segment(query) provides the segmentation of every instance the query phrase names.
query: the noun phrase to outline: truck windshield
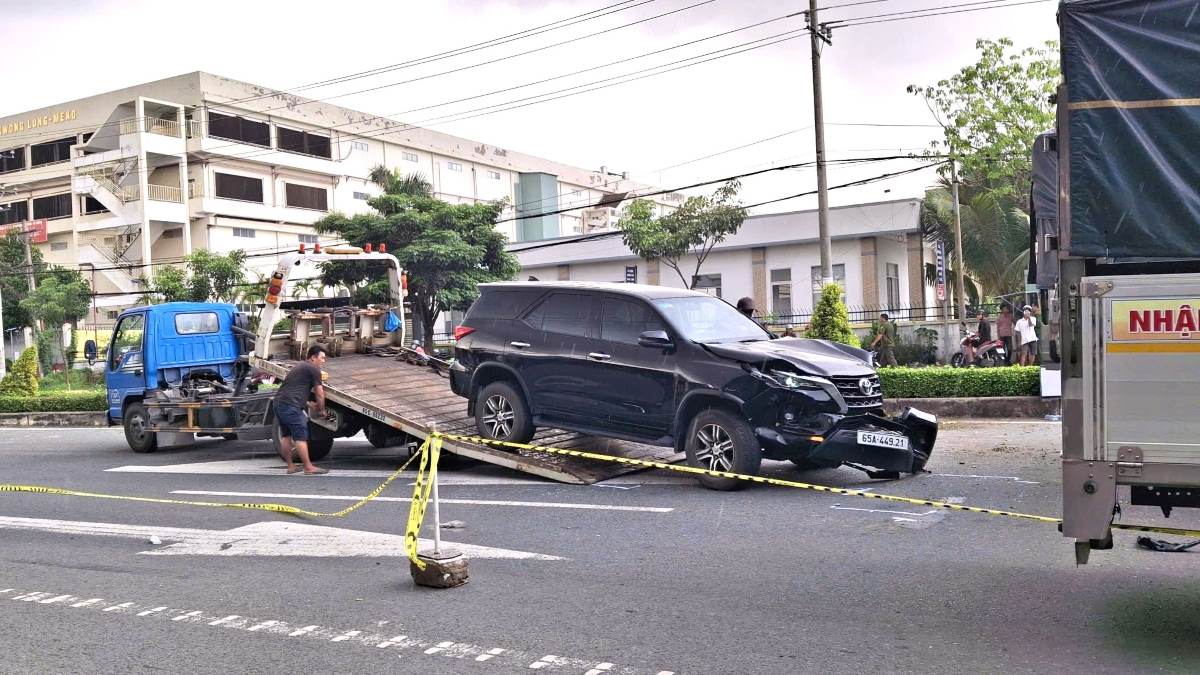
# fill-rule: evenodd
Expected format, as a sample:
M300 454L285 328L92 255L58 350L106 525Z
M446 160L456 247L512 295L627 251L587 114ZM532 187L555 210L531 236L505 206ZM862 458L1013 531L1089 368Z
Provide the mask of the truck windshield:
M765 329L724 301L711 297L679 297L655 300L653 304L684 338L695 342L706 343L732 342L769 339L769 335Z

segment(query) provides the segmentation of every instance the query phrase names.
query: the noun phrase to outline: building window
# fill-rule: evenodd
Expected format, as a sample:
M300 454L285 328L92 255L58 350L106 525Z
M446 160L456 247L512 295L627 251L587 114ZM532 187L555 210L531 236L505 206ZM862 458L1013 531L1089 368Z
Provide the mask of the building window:
M329 159L331 158L331 146L329 137L305 131L295 130L277 126L277 146L279 150Z
M312 234L299 234L298 239L299 243L308 244L317 244L319 241L318 235Z
M821 266L813 266L811 269L812 293L812 307L814 310L820 300L822 281ZM845 264L836 264L832 266L834 282L841 287L842 291L843 301L845 300Z
M70 147L76 143L76 137L68 137L57 140L31 146L31 166L37 166L68 161L70 157Z
M63 194L37 198L33 200L33 219L47 219L66 218L72 216L72 200L70 192Z
M325 188L321 188L295 184L285 183L285 198L287 207L324 211L328 211L327 198L328 193Z
M255 178L218 172L215 174L216 196L221 198L263 203L263 179Z
M250 238L255 238L256 234L256 230L248 228L233 228L233 237Z
M488 170L487 173L487 177L492 180L501 180L501 175L498 171Z
M235 116L209 111L208 116L208 136L214 137L265 147L270 147L270 126L266 123Z
M87 132L82 135L82 144L86 145L91 139L95 134L95 132Z
M162 239L181 239L183 236L183 232L182 228L175 228L166 230L162 234Z
M22 170L25 168L25 147L17 147L4 150L0 150L0 173L4 173Z
M0 205L0 225L4 225L24 222L29 220L28 213L28 201L18 201Z
M694 279L693 289L697 291L709 294L718 298L722 297L721 292L721 274L706 274L704 275L697 275Z
M776 269L770 271L771 293L771 312L778 317L793 315L792 298L791 269Z
M447 162L447 166L448 170L456 172L463 172L463 165L459 162L449 161L451 162Z
M110 310L106 312L106 315L109 320L116 320L119 316L120 312L117 310Z
M63 251L69 249L69 243L66 241L51 241L50 244L50 251Z
M84 196L81 203L81 210L83 215L87 215L103 213L108 213L107 209L97 200L89 196Z
M900 290L899 265L892 263L886 263L886 288L888 308L894 310L900 308Z
M359 141L352 141L352 149L365 152L369 151L369 147L368 143Z
M365 201L370 199L370 194L362 192L354 192L353 195L354 199L361 200Z
M402 157L404 161L413 162L418 162L419 160L418 155L414 153L408 152L402 152Z

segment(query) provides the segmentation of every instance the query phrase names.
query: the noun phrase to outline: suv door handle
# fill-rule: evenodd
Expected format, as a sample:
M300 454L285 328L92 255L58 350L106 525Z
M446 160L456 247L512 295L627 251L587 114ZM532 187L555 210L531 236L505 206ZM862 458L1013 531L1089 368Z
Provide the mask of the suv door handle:
M588 358L591 359L601 361L607 360L612 357L608 354L596 352L588 353Z
M510 345L516 348L522 349L530 346L530 344L525 342L515 341L511 341Z

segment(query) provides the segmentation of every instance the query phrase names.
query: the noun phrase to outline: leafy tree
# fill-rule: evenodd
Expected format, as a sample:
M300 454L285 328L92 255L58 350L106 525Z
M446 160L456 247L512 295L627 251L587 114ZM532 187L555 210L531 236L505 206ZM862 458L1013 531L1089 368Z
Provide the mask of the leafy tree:
M432 196L427 182L418 175L403 175L377 166L370 175L386 192L368 201L375 213L350 216L333 213L314 224L318 232L337 235L354 245L386 243L389 252L397 257L408 276L408 298L414 310L414 324L421 328L420 337L428 338L433 335L436 317L442 312L454 309L465 309L478 295L477 284L514 278L519 270L519 262L505 250L506 237L495 228L505 202L453 205ZM387 283L381 266L349 262L323 265L323 285L349 287L355 305L387 302Z
M29 292L27 278L23 273L26 269L23 239L23 235L17 232L12 232L0 239L0 264L7 273L0 277L0 292L3 302L3 327L7 329L33 326L34 320L26 308L21 306L21 301L26 298ZM35 246L31 250L31 256L35 269L41 269L43 258L40 251Z
M1057 44L1051 41L1042 46L1013 52L1013 41L1005 38L996 41L981 39L975 44L981 55L976 63L963 67L959 72L930 86L909 85L907 91L923 98L943 130L943 138L932 145L934 151L951 155L959 161L965 173L979 177L1000 190L1014 194L1019 209L1027 210L1031 171L1031 151L1036 135L1054 127L1055 111L1050 101L1061 78Z
M185 257L185 268L170 266L159 267L150 279L150 291L165 302L180 301L204 302L208 301L233 302L241 295L241 288L244 283L246 256L244 251L236 250L226 254L217 254L201 248Z
M1029 255L1029 220L1010 191L999 188L982 178L968 174L960 183L959 194L962 229L964 271L977 282L982 296L995 296L1021 289ZM949 181L943 177L939 186L927 191L920 214L922 230L927 241L943 242L949 255L954 250L953 223L953 198Z
M38 373L38 350L36 346L29 346L22 353L0 382L0 396L36 396L39 390Z
M689 197L679 209L660 217L654 217L654 204L646 200L634 200L618 223L625 244L632 252L648 261L658 259L675 271L688 289L693 288L702 266L716 245L738 231L747 215L736 196L741 185L736 181L730 181L715 191L711 197ZM688 276L684 274L685 256L694 256L694 264Z
M860 346L860 341L850 328L848 312L842 298L842 289L840 285L835 283L826 285L822 288L820 298L814 310L810 324L805 337L828 340L856 347Z

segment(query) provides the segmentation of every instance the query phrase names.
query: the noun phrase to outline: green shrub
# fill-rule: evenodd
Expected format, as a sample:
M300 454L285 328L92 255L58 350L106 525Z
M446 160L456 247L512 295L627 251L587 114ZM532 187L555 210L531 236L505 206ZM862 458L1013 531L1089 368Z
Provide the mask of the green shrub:
M0 383L0 396L36 396L39 390L38 379L38 350L36 346L29 346L24 350Z
M860 339L851 331L847 309L842 298L842 288L837 283L827 284L822 289L820 299L813 313L806 337L811 338L828 340L856 347L861 347Z
M941 367L913 368L881 368L879 372L884 393L887 398L993 397L1001 396L1037 396L1040 392L1039 367L959 368Z
M103 411L107 409L106 393L102 391L92 392L58 392L41 396L0 396L0 413L53 412L73 412L77 411L90 412Z

